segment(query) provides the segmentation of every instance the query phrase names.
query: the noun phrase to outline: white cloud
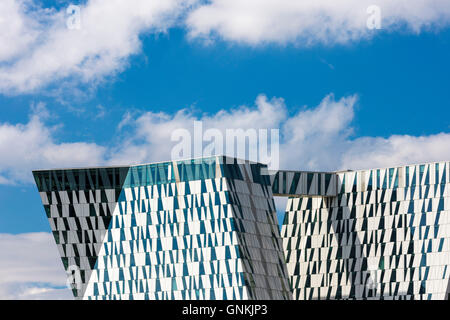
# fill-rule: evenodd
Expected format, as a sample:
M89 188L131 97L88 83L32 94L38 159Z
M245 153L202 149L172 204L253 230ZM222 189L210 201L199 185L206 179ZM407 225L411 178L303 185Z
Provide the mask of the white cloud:
M274 197L275 206L278 213L282 214L283 212L284 214L287 205L288 197ZM279 215L279 221L277 222L281 223L283 222L281 219L282 215Z
M354 110L357 100L357 96L348 96L336 101L333 95L328 95L317 107L302 110L293 116L286 120L282 128L284 142L281 147L281 167L289 169L322 170L330 170L335 169L339 164L340 157L345 152L353 131L351 125L354 115Z
M0 176L0 184L11 184L11 182L7 179L4 177Z
M172 150L179 143L170 139L173 131L182 128L187 129L194 140L193 127L194 121L202 121L204 134L210 128L218 129L225 138L227 129L280 129L281 136L280 147L280 168L302 170L331 170L383 167L422 162L450 160L450 134L445 132L434 135L422 136L398 135L386 138L374 137L354 137L353 123L358 97L354 95L337 99L332 95L327 95L316 107L303 107L295 114L289 115L284 100L279 98L268 99L265 95L259 95L253 106L242 106L228 111L222 110L212 114L200 114L184 109L174 114L147 112L126 113L117 128L117 132L110 132L117 137L108 145L99 145L95 143L59 141L56 137L64 127L52 127L46 124L49 113L43 104L32 105L33 112L27 124L16 124L0 123L0 184L8 184L32 181L31 170L35 169L94 166L103 165L124 165L168 160L172 158ZM237 155L233 151L225 150L219 154ZM203 141L204 148L211 142ZM192 155L196 156L192 147Z
M171 141L172 132L181 128L187 129L194 140L193 127L194 120L203 122L203 132L210 128L215 128L221 131L224 137L226 129L243 129L252 128L256 129L265 128L278 128L286 116L286 109L282 99L275 99L268 100L266 96L261 95L256 98L255 106L251 107L243 106L229 111L221 110L216 113L211 115L205 114L199 117L186 109L181 110L173 115L161 112L159 113L148 112L141 115L136 119L131 119L131 114L127 113L119 125L122 129L125 123L133 129L123 140L123 144L113 149L110 161L108 162L117 164L159 161L163 161L171 158L172 149L177 143ZM205 142L204 146L209 144Z
M340 169L354 169L381 168L389 166L396 166L408 164L413 164L442 161L450 161L450 134L446 133L434 134L436 135L422 136L394 135L386 139L385 138L367 137L357 139L351 143L349 147L343 155L341 161Z
M73 300L73 295L71 291L66 288L54 288L45 284L26 283L26 284L12 282L8 283L0 284L0 300Z
M283 125L284 142L281 147L281 167L300 170L302 169L324 171L367 169L439 161L450 161L450 133L441 133L433 135L423 136L395 135L387 138L375 137L365 137L353 138L354 131L352 124L358 99L358 96L348 96L336 101L332 95L328 95L316 108L301 111L287 120Z
M26 125L0 124L0 183L9 182L28 181L29 168L54 166L63 167L75 163L79 166L88 166L94 164L128 163L146 162L170 159L172 144L170 137L173 130L181 128L192 130L192 121L201 120L206 128L216 128L222 131L228 128L280 128L282 133L281 158L281 168L301 170L329 170L383 167L425 162L450 160L450 133L422 136L395 135L387 138L373 137L354 138L352 124L358 99L357 95L337 99L332 95L327 96L315 107L303 108L290 117L283 99L275 98L269 99L262 95L257 98L254 106L244 106L231 110L198 116L186 110L173 114L148 112L136 117L128 113L125 117L127 125L120 128L126 136L116 145L106 147L94 144L78 143L57 143L52 129L42 119L49 115L41 103L33 107L34 113ZM71 292L64 288L66 277L51 235L45 233L16 235L0 234L0 299L33 299L58 298L71 299ZM277 209L285 206L286 199L276 199Z
M191 0L127 0L89 0L86 4L81 6L81 29L69 29L66 24L67 16L64 8L59 11L42 9L32 5L30 0L2 0L0 7L0 24L8 27L0 30L0 92L7 94L29 92L60 80L70 80L83 83L96 83L124 68L130 55L139 53L141 49L141 35L153 32L157 33L164 32L177 21L178 17Z
M198 116L186 110L182 110L174 114L148 112L134 118L128 112L125 117L128 131L122 143L109 151L109 163L119 164L152 162L171 159L171 152L176 143L170 140L173 131L180 128L186 128L193 136L193 121L203 121L203 133L209 128L217 128L225 136L225 129L280 128L281 135L280 152L280 169L331 171L345 169L356 169L402 165L414 163L450 160L450 133L425 136L416 136L398 135L387 138L373 137L363 137L355 138L353 124L358 97L354 95L336 99L333 94L326 96L317 107L305 107L290 117L283 99L275 98L269 99L263 95L258 96L254 106L244 106L228 111L221 110L214 114ZM203 148L210 143L203 142Z
M66 275L56 246L52 235L48 233L28 233L15 235L9 234L0 234L0 250L2 258L0 260L0 299L73 299L72 293L66 286Z
M37 38L36 22L24 12L26 7L27 1L8 0L1 0L0 5L0 62L10 59L20 54L27 49L27 47Z
M143 35L163 33L174 26L187 28L189 38L213 39L217 37L229 41L253 45L268 43L305 45L345 43L371 37L375 32L367 28L367 8L374 3L370 0L305 0L301 1L281 0L213 0L208 2L196 0L88 0L81 7L81 29L69 29L66 24L68 17L65 7L59 10L42 8L32 0L1 0L0 5L0 93L10 95L33 92L51 88L54 93L69 91L75 96L94 90L97 84L124 70L128 65L130 56L141 53ZM389 31L408 29L417 33L427 29L435 30L450 25L450 2L446 0L380 0L376 3L381 9L382 27ZM79 84L85 84L82 91Z
M361 137L355 138L352 124L358 100L358 96L350 96L335 100L334 95L328 95L316 108L303 110L285 121L282 127L284 141L281 147L281 167L297 170L312 170L325 171L367 169L437 161L450 161L450 133L442 133L424 136L394 135L388 138L374 137Z
M299 1L283 0L210 0L189 13L186 24L190 31L190 37L195 38L213 39L217 36L227 41L231 41L254 45L269 43L276 43L280 44L293 43L300 45L327 44L341 44L367 38L375 33L367 28L367 22L369 15L366 10L372 5L377 5L381 8L382 28L388 31L394 31L404 27L414 32L419 32L428 28L439 28L450 24L450 2L446 0L381 0L377 1L367 0L303 0Z
M58 129L49 127L44 123L44 119L48 116L48 112L40 103L34 108L35 113L31 115L27 124L18 124L0 123L0 183L10 183L28 181L32 181L31 172L34 169L73 167L91 165L97 165L103 162L104 156L105 148L92 143L79 142L69 143L58 143L54 137L55 133Z

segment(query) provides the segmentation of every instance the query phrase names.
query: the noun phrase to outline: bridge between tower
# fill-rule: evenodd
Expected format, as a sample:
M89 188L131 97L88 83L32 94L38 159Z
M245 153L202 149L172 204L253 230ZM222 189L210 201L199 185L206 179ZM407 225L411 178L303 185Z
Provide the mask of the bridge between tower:
M270 179L274 196L289 197L333 197L337 196L337 174L328 172L318 172L296 171L281 170L270 173Z

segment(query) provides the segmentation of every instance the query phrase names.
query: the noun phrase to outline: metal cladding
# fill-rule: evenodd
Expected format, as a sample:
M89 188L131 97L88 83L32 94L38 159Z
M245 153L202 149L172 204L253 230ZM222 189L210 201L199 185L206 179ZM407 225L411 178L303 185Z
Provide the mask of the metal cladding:
M337 196L329 198L306 197L289 199L281 232L288 271L294 299L449 299L450 261L450 195L449 162L443 162L392 168L337 173Z
M34 176L66 271L79 273L81 282L73 287L74 297L81 299L291 299L291 295L269 177L260 174L263 165L255 163L238 163L234 158L214 157L202 159L125 167L65 170L35 171Z
M220 156L207 158L118 167L33 171L35 180L66 271L72 276L74 297L78 299L376 299L449 299L450 269L450 164L446 162L359 171L331 172L278 171L270 174L266 165ZM280 235L273 196L289 197Z

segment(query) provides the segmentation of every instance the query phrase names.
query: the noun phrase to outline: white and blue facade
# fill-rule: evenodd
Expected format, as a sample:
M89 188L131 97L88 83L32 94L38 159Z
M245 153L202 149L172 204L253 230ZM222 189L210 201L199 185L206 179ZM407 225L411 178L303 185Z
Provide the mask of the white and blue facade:
M450 162L444 162L357 171L333 172L280 171L268 174L267 165L218 156L209 158L120 167L33 171L36 183L65 268L69 272L76 274L73 290L76 299L219 299L297 299L449 299L450 275ZM280 234L273 196L289 197Z
M289 197L281 233L288 271L294 299L306 300L315 299L410 299L438 300L449 299L450 258L450 162L441 162L390 168L340 172L336 173L337 196L310 197Z
M59 250L66 270L80 273L80 282L73 287L74 296L79 299L290 299L291 295L273 199L269 176L260 174L267 167L256 163L238 163L236 159L220 157L113 168L35 171L34 176Z

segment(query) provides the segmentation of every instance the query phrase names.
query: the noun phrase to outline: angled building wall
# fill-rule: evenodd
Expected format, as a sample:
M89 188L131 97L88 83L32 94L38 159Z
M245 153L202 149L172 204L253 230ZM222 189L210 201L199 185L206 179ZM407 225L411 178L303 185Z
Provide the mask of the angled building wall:
M337 173L337 197L291 197L288 202L281 233L294 299L449 299L450 261L450 194L449 163L443 162L393 168Z
M79 274L80 283L73 288L74 296L79 299L290 299L291 297L269 177L261 174L261 169L266 169L264 165L252 163L238 164L236 160L222 157L125 167L64 170L33 171L39 192L66 270Z
M234 158L214 157L202 159L112 168L34 171L34 175L65 269L80 276L73 294L77 299L291 299L449 299L450 259L450 164L446 162L392 168L332 173L316 172L279 171L269 175L265 165L254 163L238 163ZM280 237L272 195L289 197Z

